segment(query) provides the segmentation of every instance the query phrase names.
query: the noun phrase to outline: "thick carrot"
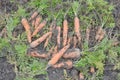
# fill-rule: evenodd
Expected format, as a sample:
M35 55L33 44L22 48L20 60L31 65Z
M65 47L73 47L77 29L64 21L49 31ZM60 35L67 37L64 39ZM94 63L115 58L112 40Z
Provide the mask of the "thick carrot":
M80 31L80 25L79 18L76 16L75 15L74 22L74 27L75 33L77 37L79 42L81 42L81 35L79 29Z
M70 44L67 45L60 50L59 52L54 55L48 63L48 66L51 66L57 63L58 61L63 55L70 46Z
M46 20L44 20L44 21L39 24L39 25L34 31L32 35L32 37L36 35L46 24Z
M68 21L65 19L64 18L63 25L63 45L64 47L67 43L67 38L68 34L67 36L68 32Z
M57 68L64 68L71 69L73 66L73 62L70 60L68 60L64 62L61 62L52 66L52 67Z
M31 43L30 42L30 47L33 48L37 46L42 42L50 35L53 33L51 32L49 32L45 34L41 37Z
M31 33L30 26L26 18L23 18L21 21L21 22L23 25L27 33L27 38L29 43L31 43Z
M35 21L35 28L37 28L42 18L41 16L37 16L36 20Z
M93 73L95 72L95 68L93 67L94 66L90 67L90 72Z
M57 38L57 44L59 50L60 47L60 40L61 28L59 25L57 28L58 33Z
M36 10L31 16L29 20L31 20L35 18L38 14L38 12Z
M73 59L81 57L80 56L80 50L78 48L74 48L72 49L68 49L63 56L63 58L69 58Z

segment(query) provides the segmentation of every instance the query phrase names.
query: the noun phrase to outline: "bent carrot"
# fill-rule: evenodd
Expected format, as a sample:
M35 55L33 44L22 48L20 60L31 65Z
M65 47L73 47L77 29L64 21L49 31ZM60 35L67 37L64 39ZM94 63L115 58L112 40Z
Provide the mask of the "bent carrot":
M65 19L64 18L63 25L63 45L64 47L67 43L67 38L68 34L67 36L68 32L68 21Z
M57 68L64 68L71 69L73 66L73 62L70 60L68 60L64 62L61 62L52 66L52 67Z
M69 58L73 59L81 57L80 56L80 50L78 48L74 48L72 49L68 49L63 56L63 58Z
M38 16L35 21L35 28L37 28L42 18L41 16Z
M23 18L21 21L21 22L25 29L27 33L27 38L29 43L31 43L31 33L30 26L26 18Z
M31 16L29 20L31 20L35 18L38 14L38 12L36 10Z
M81 35L79 29L80 31L80 27L79 18L76 16L75 15L74 22L74 27L75 33L77 37L79 42L81 42Z
M59 52L54 55L48 63L48 66L51 66L57 63L58 61L63 55L70 46L70 44L67 45L60 50Z
M50 35L53 33L51 32L49 32L45 34L41 37L31 43L30 42L30 47L33 48L37 46L42 42Z
M46 20L44 20L44 21L39 24L39 25L34 31L32 35L32 37L36 35L46 24Z
M58 32L57 39L57 44L59 50L60 47L60 40L61 28L59 25L57 28Z

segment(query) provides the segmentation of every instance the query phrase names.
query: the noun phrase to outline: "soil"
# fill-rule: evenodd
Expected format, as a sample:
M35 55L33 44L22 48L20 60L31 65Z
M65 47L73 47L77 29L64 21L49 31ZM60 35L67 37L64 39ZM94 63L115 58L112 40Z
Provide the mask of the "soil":
M51 67L47 69L48 74L46 75L42 74L36 75L33 77L36 78L38 80L45 80L47 76L49 79L50 80L66 80L64 79L69 78L65 76L70 76L68 77L73 79L71 80L78 80L78 76L77 76L79 72L80 71L78 71L74 68L73 68L69 70L61 68L55 69ZM14 80L16 75L14 71L14 65L10 64L5 57L0 57L0 80ZM5 14L9 13L9 15L12 11L16 11L18 9L18 5L17 7L16 3L10 2L10 0L0 0L0 14L4 15L2 14L6 13ZM106 62L104 69L104 80L118 80L117 78L117 74L120 73L120 71L114 70L113 69L114 65L113 65L108 62ZM115 21L116 25L115 27L115 31L119 31L117 32L120 33L119 29L120 31L120 1L118 0L106 0L110 2L110 3L114 3L112 4L116 5L114 11L113 10L113 14ZM90 33L91 38L90 39L89 44L90 42L89 47L90 47L94 46L96 43L95 38L94 40L94 36L96 33L95 34L96 29L93 28L91 32ZM20 29L22 28L18 26L15 30L16 32L19 31L19 33L22 33L23 29L24 28ZM20 5L21 3L21 5L28 1L29 0L17 0Z

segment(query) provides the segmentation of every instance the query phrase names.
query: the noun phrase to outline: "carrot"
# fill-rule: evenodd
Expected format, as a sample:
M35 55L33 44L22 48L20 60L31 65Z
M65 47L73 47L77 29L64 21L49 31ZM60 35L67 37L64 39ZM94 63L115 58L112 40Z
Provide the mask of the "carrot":
M60 50L59 52L54 55L48 63L48 66L51 66L57 63L58 61L63 55L70 46L70 44L67 45Z
M84 76L83 73L80 72L79 75L79 80L84 80Z
M79 19L77 16L75 16L74 21L74 27L75 33L77 37L79 42L81 42L81 35L79 30L80 26Z
M76 48L77 43L77 39L76 36L73 36L73 48Z
M29 43L31 43L31 33L30 26L26 18L23 18L21 21L21 22L23 25L27 33L27 38Z
M86 40L89 41L90 31L90 29L88 27L86 30Z
M44 21L40 23L36 29L34 31L32 35L32 37L36 35L46 24L46 23L45 19Z
M38 12L36 10L31 16L29 20L31 20L35 18L38 14Z
M38 16L35 21L35 28L37 28L42 18L41 16Z
M93 73L95 72L95 68L94 67L90 67L90 72Z
M63 56L63 58L69 58L73 59L81 57L80 56L80 50L78 48L74 48L72 49L68 49Z
M35 25L35 20L32 20L32 27L36 26Z
M31 43L30 42L30 47L33 48L37 46L42 42L50 35L51 35L51 32L49 32L45 34L41 37Z
M48 58L48 55L45 53L40 54L38 51L32 51L29 53L28 54L33 57L44 58Z
M68 34L67 36L68 32L68 21L65 19L64 18L63 25L63 45L64 47L67 43L67 38Z
M97 32L95 38L98 42L102 40L104 38L105 32L106 31L103 31L102 27L99 27Z
M60 40L61 28L59 25L57 28L58 32L57 39L57 45L59 49L60 47Z
M64 68L71 69L73 66L73 62L70 60L68 60L64 62L61 62L52 66L52 67L57 68Z
M119 41L114 41L112 44L112 46L118 46L120 43Z

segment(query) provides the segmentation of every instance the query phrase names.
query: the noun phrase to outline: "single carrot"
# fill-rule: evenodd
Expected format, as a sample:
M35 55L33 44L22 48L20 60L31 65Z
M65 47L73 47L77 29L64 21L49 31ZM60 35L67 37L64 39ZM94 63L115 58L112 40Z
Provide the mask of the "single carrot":
M21 21L21 22L25 29L27 33L27 38L29 43L31 43L31 33L30 26L26 18L23 18Z
M40 58L48 58L48 55L45 53L40 54L38 51L30 51L32 52L28 53L30 56Z
M90 31L90 29L88 27L86 30L86 40L89 41Z
M67 43L67 38L68 34L67 36L68 32L68 21L65 19L64 18L63 25L63 45L64 47Z
M80 72L79 75L79 80L84 80L84 76L83 73Z
M75 33L77 37L79 42L81 42L81 35L79 29L80 31L80 25L79 18L76 16L75 15L74 22L74 27Z
M95 72L95 68L93 67L94 66L90 67L90 72L93 73Z
M30 42L30 47L33 48L37 46L42 42L50 35L53 33L49 32L45 34L41 37L31 43Z
M80 56L80 50L78 48L74 48L72 49L68 49L63 56L63 58L69 58L73 59L81 57Z
M44 20L44 21L40 23L36 29L34 31L32 35L32 37L36 35L46 24L46 20Z
M37 28L42 18L41 16L37 16L36 20L35 21L35 28Z
M73 62L70 60L66 60L68 61L61 62L52 66L52 67L57 68L64 68L71 69L73 66Z
M55 46L52 54L52 58L58 51L58 46Z
M36 10L31 16L29 20L31 20L35 18L38 14L38 12Z
M76 48L77 43L77 39L76 36L73 36L73 48Z
M104 38L105 32L106 31L103 31L102 27L99 27L95 37L95 39L99 42Z
M70 46L70 44L67 45L60 50L59 52L54 55L48 63L48 66L51 66L57 63L58 61L63 55Z
M35 20L32 20L32 27L36 26L35 25Z
M59 50L60 47L60 40L61 28L59 25L57 28L58 33L57 38L57 44Z

